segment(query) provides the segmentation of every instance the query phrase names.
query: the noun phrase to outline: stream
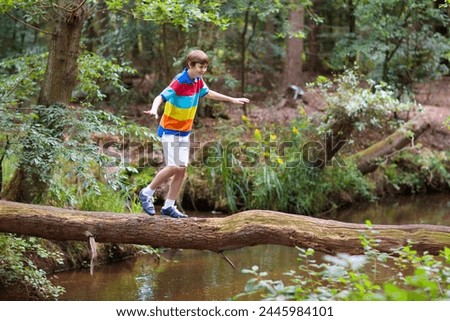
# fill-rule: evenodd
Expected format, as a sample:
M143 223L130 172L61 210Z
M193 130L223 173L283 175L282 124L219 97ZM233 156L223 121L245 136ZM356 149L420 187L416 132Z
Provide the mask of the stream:
M90 275L89 269L78 270L58 273L51 278L53 283L63 286L67 292L61 296L59 300L98 300L119 301L152 300L158 301L169 300L192 301L215 300L226 300L243 291L245 285L251 276L240 271L244 269L248 269L255 265L261 270L269 273L268 278L275 280L288 280L284 273L297 268L298 251L294 248L275 245L261 245L225 252L226 257L235 265L236 270L221 256L213 252L194 250L167 250L158 261L152 255L141 255L123 262L95 267L94 275ZM326 218L347 222L363 223L368 219L375 224L433 224L450 226L450 198L447 193L424 195L412 197L399 197L374 204L356 205L349 209L328 213ZM190 212L190 216L203 216L206 214Z

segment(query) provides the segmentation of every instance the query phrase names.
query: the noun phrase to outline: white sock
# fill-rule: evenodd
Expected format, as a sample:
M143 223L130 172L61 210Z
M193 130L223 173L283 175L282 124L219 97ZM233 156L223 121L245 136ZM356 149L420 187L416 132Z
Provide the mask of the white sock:
M164 208L166 208L171 207L175 205L175 200L167 199L166 199L164 204L163 207Z
M147 186L147 188L146 186L143 190L143 193L148 196L151 197L154 195L155 190L152 189Z

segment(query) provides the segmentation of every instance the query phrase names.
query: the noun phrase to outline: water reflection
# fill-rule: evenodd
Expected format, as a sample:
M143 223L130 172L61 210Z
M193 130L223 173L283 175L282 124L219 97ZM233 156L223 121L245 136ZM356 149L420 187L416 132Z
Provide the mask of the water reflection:
M346 222L363 223L368 219L375 224L391 224L395 225L412 224L429 224L450 226L450 195L442 193L419 196L400 196L380 202L367 204L355 205L348 209L341 210L327 215L327 218Z
M253 265L258 265L261 271L269 271L272 278L286 278L282 273L296 268L297 250L287 247L271 245L262 245L231 251L225 255L236 266L236 270L224 259L219 254L208 251L188 250L175 250L170 261L164 258L157 262L149 256L141 256L119 263L106 266L96 267L94 275L90 275L89 270L74 271L59 273L55 282L65 287L67 292L60 299L65 300L225 300L242 291L249 277L240 271L245 268L249 268Z
M55 283L64 286L68 292L61 297L62 300L181 300L185 301L196 300L225 300L243 291L245 284L250 276L242 273L241 269L250 268L254 265L260 266L260 271L268 271L271 279L289 279L282 273L292 270L296 270L298 253L296 249L274 245L262 245L230 251L226 255L236 267L235 271L225 259L216 253L196 250L169 250L157 262L151 256L142 256L112 265L96 267L94 275L90 275L89 270L65 272L56 275ZM450 225L450 200L447 194L440 194L413 198L409 197L397 198L393 201L341 211L331 214L325 217L342 221L362 223L367 219L377 224L410 224L414 223Z

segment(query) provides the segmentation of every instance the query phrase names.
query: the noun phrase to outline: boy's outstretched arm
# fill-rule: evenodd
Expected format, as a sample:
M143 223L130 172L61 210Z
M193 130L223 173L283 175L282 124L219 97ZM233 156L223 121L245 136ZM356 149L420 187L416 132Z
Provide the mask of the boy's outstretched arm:
M242 104L249 103L249 99L244 97L238 98L227 96L219 93L212 90L209 90L205 97L210 99L222 101L230 102L234 104Z
M151 110L145 111L143 112L146 113L152 115L156 118L154 119L158 119L158 107L160 106L163 101L163 99L161 95L158 95L154 100L152 104L152 106Z

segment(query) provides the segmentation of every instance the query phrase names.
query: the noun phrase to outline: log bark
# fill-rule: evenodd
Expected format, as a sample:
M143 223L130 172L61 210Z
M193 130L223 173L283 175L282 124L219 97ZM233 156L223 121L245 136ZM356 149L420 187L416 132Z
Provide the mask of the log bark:
M274 244L292 247L312 248L318 251L333 254L340 252L355 254L364 253L359 239L360 233L369 233L364 224L354 224L271 211L257 210L246 211L223 218L200 218L172 219L157 215L152 217L144 214L125 214L77 211L52 207L0 201L0 232L22 234L63 241L73 240L78 241L88 241L88 236L93 236L98 243L124 243L150 245L154 247L176 248L206 250L217 252L262 244ZM374 225L373 230L378 232L375 237L380 240L379 251L390 252L394 249L407 244L409 240L415 242L414 248L420 252L427 251L435 255L446 246L450 246L450 227L435 225Z
M430 127L430 121L427 114L418 114L404 125L404 126L393 133L384 139L378 142L366 149L357 153L351 157L356 163L358 168L361 173L366 174L375 170L378 166L377 161L403 148L409 144L426 130ZM410 137L412 133L414 137Z

